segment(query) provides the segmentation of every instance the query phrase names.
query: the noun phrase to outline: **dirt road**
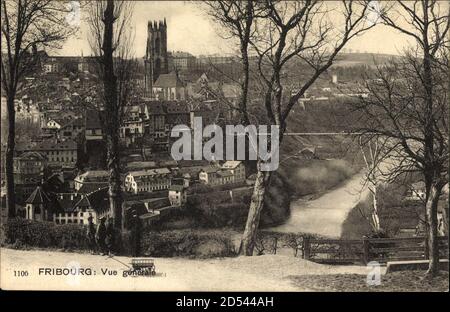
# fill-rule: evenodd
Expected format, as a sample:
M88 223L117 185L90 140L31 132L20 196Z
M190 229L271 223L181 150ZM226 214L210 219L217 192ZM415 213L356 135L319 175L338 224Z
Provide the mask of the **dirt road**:
M323 236L335 238L340 237L343 223L347 215L361 199L368 195L367 189L360 193L362 188L363 174L360 173L355 175L342 185L330 191L316 199L312 200L299 199L291 203L291 215L289 220L284 224L276 227L270 228L268 230L280 232L290 232L294 233L299 232L319 234Z
M317 264L290 256L274 255L198 260L182 258L154 258L157 274L153 277L123 277L123 271L128 269L124 264L130 263L130 258L124 257L107 258L103 256L63 252L34 250L28 251L1 248L1 288L10 289L73 290L81 289L90 290L138 290L209 291L309 291L307 285L294 284L292 277L310 274L335 274L344 273L367 274L368 268L361 266L334 266ZM91 269L91 275L73 276L44 275L38 273L46 269L66 268L75 267L86 269ZM16 276L20 270L28 272L28 276ZM118 275L108 275L114 272Z

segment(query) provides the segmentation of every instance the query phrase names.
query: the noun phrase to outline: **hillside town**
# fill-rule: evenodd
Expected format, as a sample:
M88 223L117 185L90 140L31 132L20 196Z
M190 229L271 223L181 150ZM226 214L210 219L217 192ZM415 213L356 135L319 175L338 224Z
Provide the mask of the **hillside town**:
M39 58L39 65L26 80L26 84L16 100L17 119L31 126L35 131L17 139L14 161L14 174L17 193L18 214L28 219L81 224L86 221L86 213L93 216L95 221L101 216L107 216L109 207L107 193L109 174L105 166L105 136L102 125L102 106L98 99L98 77L95 72L95 58L81 55L77 57L48 55L44 50L32 50ZM231 121L235 113L228 105L236 105L240 95L238 83L214 79L220 72L219 67L232 73L236 71L236 57L216 56L194 56L186 52L169 52L167 44L167 25L165 21L148 21L147 49L142 76L137 75L135 93L126 106L123 123L120 128L120 141L124 148L121 158L124 165L122 172L123 189L131 201L134 195L140 195L140 200L146 201L146 194L153 199L153 191L175 192L182 198L190 185L201 184L214 186L227 185L238 187L246 185L247 176L243 161L210 162L206 161L185 161L178 163L170 158L171 137L169 132L176 125L192 126L194 117L202 117L205 124ZM314 89L299 102L303 108L308 101L314 102L327 101L332 98L352 97L352 93L343 93L342 86L349 88L350 82L339 83L337 72L330 79ZM91 195L98 198L96 204L88 202ZM4 195L4 177L2 176L2 198ZM80 202L87 204L81 208Z
M2 49L0 209L0 244L9 262L23 263L24 255L37 260L45 250L61 265L79 254L93 268L105 263L116 269L124 264L123 275L154 277L158 285L166 275L155 265L159 260L174 284L160 285L167 290L250 290L329 291L442 290L448 278L449 193L448 172L448 52L449 16L439 2L419 1L425 4L421 8L398 2L397 11L377 1L310 2L292 1L203 1L197 4L176 2L170 4L107 0L73 5L75 22L66 15L64 2L48 1L41 7L22 2L2 4L2 22L17 18L15 10L29 10L38 17L23 34L9 34ZM406 31L393 17L401 14L415 29ZM181 269L184 262L200 277L198 281ZM365 34L372 33L387 40L381 45ZM149 286L137 279L134 290L146 290ZM2 266L2 276L17 270ZM180 282L185 276L194 286ZM420 284L422 278L429 278L430 284ZM10 44L22 36L25 42ZM427 26L434 31L432 36L424 30ZM51 11L59 12L54 17L46 15ZM2 28L2 35L14 30ZM199 274L203 265L209 270ZM242 275L242 285L235 279Z

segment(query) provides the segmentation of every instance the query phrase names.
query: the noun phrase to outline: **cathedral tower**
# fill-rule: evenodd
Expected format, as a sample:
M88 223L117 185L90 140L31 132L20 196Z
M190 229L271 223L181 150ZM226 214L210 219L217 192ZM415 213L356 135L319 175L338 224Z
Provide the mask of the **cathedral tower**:
M145 92L147 96L152 95L152 88L153 84L161 74L168 74L168 64L167 41L167 26L165 18L164 21L154 22L149 21L148 25L147 44L145 60Z

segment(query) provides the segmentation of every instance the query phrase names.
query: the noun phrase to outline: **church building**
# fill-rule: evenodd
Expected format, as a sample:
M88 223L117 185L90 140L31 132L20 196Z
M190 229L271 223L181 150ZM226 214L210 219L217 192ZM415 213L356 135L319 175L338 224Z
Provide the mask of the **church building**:
M153 97L153 86L161 74L168 74L168 63L167 40L167 24L165 18L164 21L154 22L148 22L148 26L147 43L145 61L144 59L145 71L144 79L145 87L145 93L147 97Z

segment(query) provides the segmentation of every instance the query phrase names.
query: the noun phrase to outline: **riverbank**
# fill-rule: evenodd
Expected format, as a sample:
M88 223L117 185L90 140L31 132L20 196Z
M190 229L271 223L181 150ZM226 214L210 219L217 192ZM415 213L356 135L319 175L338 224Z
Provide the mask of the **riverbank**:
M367 189L363 188L363 173L358 173L340 185L311 200L301 198L292 202L290 207L291 215L287 222L281 225L267 229L274 232L291 233L309 233L332 238L340 238L342 231L342 226L345 221L348 214L358 203L368 195Z

